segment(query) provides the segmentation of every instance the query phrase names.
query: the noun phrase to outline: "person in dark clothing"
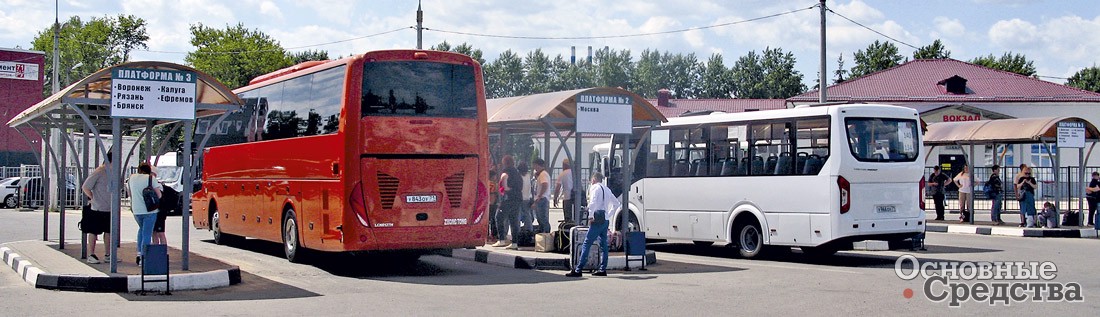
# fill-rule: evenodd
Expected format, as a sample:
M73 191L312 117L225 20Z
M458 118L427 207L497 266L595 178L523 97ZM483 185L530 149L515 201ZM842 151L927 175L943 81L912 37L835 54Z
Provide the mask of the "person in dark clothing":
M1004 225L1004 223L1001 219L1002 204L1003 196L1003 183L1000 178L999 173L1000 169L1000 165L993 165L991 168L991 174L989 178L986 182L990 187L989 198L992 202L991 213L991 221L998 225Z
M522 207L523 199L522 193L523 189L522 178L516 166L514 159L511 155L505 155L502 159L503 173L501 177L501 182L504 194L501 200L501 210L497 220L498 224L501 229L497 236L498 242L491 246L498 247L506 247L513 250L518 249L518 245L508 238L509 230L513 238L518 238L519 230L519 215Z
M935 220L944 220L945 206L945 189L946 183L951 180L946 174L942 173L941 168L939 165L933 167L933 172L929 178L929 184L934 203L935 204L936 216Z
M1092 178L1086 190L1086 196L1089 210L1088 217L1088 225L1093 226L1095 230L1100 230L1100 222L1097 218L1100 214L1097 214L1098 203L1100 203L1100 172L1094 172L1091 173Z

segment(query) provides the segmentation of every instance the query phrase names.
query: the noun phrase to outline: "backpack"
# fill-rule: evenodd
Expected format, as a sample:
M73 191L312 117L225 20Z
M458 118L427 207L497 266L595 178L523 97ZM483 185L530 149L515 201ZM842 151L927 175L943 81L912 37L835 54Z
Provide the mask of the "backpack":
M569 253L570 245L570 241L569 232L576 224L572 222L568 221L563 221L559 223L558 230L552 233L555 246L556 252L561 253Z
M158 211L160 199L156 194L155 190L152 186L152 176L147 174L148 182L147 187L142 190L142 195L144 203L148 211L154 212Z
M993 183L987 182L983 185L983 192L986 197L993 197L995 193L992 184Z

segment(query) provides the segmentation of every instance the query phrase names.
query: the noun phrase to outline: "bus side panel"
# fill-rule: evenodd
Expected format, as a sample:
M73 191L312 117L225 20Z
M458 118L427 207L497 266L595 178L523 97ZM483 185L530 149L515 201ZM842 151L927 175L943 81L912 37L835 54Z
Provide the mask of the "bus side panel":
M334 169L338 172L342 170L341 157L344 147L338 134L269 141L264 141L210 148L204 156L204 191L218 197L217 206L223 220L223 231L233 234L259 238L270 241L281 242L281 230L284 202L289 201L304 201L299 182L291 183L292 179L312 181L338 181L340 176L334 174ZM301 217L318 211L302 207L315 204L298 204L295 211L299 217L300 232L308 230L308 223L301 222ZM331 210L337 214L344 212L342 208Z
M770 239L770 244L783 245L803 245L810 244L810 214L802 213L765 213L769 227L768 232Z

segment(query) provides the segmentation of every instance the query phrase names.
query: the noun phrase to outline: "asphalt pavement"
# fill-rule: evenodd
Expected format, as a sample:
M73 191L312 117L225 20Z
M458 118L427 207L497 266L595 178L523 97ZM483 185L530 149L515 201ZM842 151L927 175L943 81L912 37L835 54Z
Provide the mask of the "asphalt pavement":
M243 283L219 289L175 292L171 296L124 293L58 292L32 288L11 270L0 270L0 316L69 316L92 313L116 316L146 316L151 312L166 316L203 314L248 316L285 315L361 316L366 315L471 315L481 316L578 314L595 308L602 315L842 315L865 316L898 315L1027 315L1090 316L1100 309L1100 279L1095 279L1100 239L1054 239L936 233L927 234L928 251L842 252L827 258L812 258L794 251L763 259L747 260L720 246L701 247L688 243L656 243L648 246L660 259L646 271L614 271L607 277L566 278L560 270L517 269L443 256L425 256L412 265L394 266L379 258L325 255L308 264L293 264L282 258L279 244L250 240L231 246L214 245L207 231L192 231L191 251L241 268ZM924 294L925 279L904 280L894 270L899 258L909 254L922 261L945 261L963 263L990 261L1050 262L1056 266L1055 276L1043 283L1076 284L1081 288L1082 301L1014 301L1007 305L970 300L952 308L947 301L934 301ZM0 243L41 239L41 214L0 209ZM178 248L181 224L178 217L169 217L169 245ZM75 232L76 215L66 218ZM134 229L124 222L123 232ZM984 283L972 280L966 284Z

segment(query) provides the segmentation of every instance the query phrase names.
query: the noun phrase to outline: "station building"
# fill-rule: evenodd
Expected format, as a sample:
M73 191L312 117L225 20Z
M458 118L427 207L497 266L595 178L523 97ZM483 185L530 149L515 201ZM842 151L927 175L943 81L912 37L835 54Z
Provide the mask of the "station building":
M45 69L45 52L6 48L0 48L0 92L4 95L0 97L0 122L6 122L25 109L43 100L43 88ZM39 158L35 155L31 145L14 129L5 125L0 127L0 167L17 167L23 164L38 164ZM40 146L40 139L37 133L27 130L26 135L31 141Z

